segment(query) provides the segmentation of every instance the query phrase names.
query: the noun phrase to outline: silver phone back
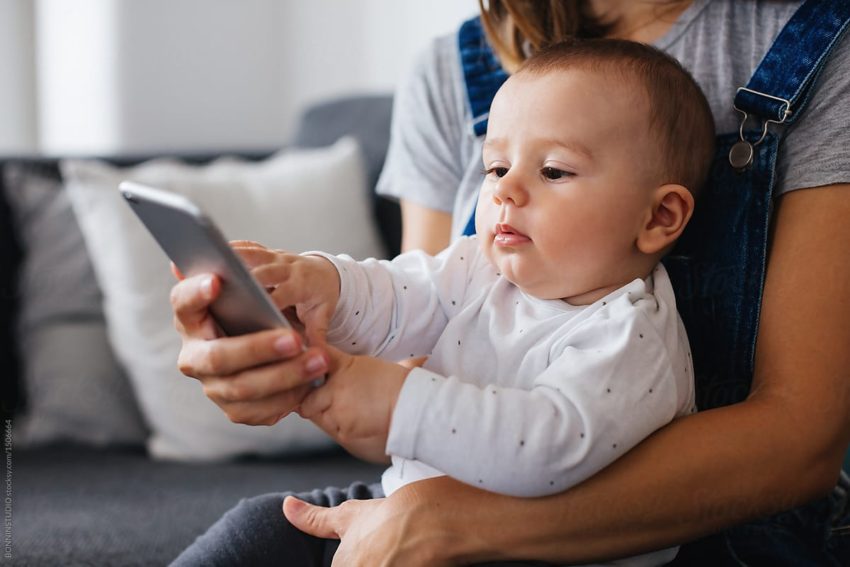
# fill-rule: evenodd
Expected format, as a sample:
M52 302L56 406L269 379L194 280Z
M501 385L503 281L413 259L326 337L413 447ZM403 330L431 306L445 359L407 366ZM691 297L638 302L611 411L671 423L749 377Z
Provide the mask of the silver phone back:
M233 336L282 327L290 327L289 323L272 301L269 295L252 276L209 217L191 201L182 196L134 183L124 182L120 187L122 195L167 255L185 276L191 276L203 273L217 274L221 282L221 294L210 307L210 312L225 334Z

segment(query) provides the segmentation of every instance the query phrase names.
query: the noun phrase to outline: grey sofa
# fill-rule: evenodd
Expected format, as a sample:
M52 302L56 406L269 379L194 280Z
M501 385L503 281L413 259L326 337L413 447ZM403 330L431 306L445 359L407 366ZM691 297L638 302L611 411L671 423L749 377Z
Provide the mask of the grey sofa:
M382 467L357 461L339 449L262 459L250 458L219 464L192 464L152 461L140 445L96 447L58 443L31 449L10 447L7 473L11 474L12 563L16 565L161 565L167 563L241 498L271 491L302 490L329 485L346 485L355 480L376 481ZM390 96L367 96L342 99L314 106L304 113L292 145L306 147L324 146L347 134L357 137L366 156L372 189L382 165L388 141L391 104ZM21 236L11 221L9 206L0 189L0 366L3 370L2 416L8 425L26 406L25 385L21 383L22 360L14 326L20 289L17 274L22 258ZM373 194L374 217L389 255L397 253L400 239L400 220L397 205ZM8 157L0 160L0 172L11 163L37 169L47 176L59 178L58 157ZM155 156L106 157L107 161L122 165L134 164ZM219 156L220 152L176 156L197 164ZM236 152L242 157L255 160L268 156L276 148L254 152Z

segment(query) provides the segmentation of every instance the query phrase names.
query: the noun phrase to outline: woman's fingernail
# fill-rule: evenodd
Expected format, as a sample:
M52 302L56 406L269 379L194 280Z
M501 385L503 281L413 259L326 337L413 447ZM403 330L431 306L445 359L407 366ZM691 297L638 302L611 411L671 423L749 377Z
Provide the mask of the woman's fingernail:
M296 351L296 346L295 339L290 335L286 335L279 337L275 340L274 345L275 350L282 354L292 354Z
M285 499L285 502L288 502L287 506L289 507L290 512L298 513L305 508L305 503L298 499L290 496Z
M201 290L205 298L210 299L212 296L212 276L207 276L202 280L201 285Z
M326 371L327 367L324 357L319 354L314 354L316 355L311 356L306 363L305 368L310 375L321 373Z

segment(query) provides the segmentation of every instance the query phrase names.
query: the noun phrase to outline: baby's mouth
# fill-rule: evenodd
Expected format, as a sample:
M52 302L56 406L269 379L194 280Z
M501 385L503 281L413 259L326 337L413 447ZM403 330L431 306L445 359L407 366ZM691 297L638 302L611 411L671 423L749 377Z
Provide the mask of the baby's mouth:
M495 228L494 242L496 246L513 247L532 242L530 238L513 227L504 223L498 223Z

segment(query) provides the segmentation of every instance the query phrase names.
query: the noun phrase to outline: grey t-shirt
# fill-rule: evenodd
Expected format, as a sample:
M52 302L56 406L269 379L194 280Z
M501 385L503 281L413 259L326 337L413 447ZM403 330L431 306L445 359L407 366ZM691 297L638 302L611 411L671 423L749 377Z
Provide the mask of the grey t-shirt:
M379 192L453 214L453 239L461 235L472 211L483 176L481 158L482 139L473 134L455 34L439 38L421 55L396 93L390 147L378 187ZM737 132L740 115L731 108L736 89L745 85L782 28L800 5L799 1L695 0L668 32L654 44L678 59L692 74L705 92L715 118L718 133ZM850 34L845 34L828 60L805 112L782 138L778 159L776 195L796 189L850 182L850 69Z

